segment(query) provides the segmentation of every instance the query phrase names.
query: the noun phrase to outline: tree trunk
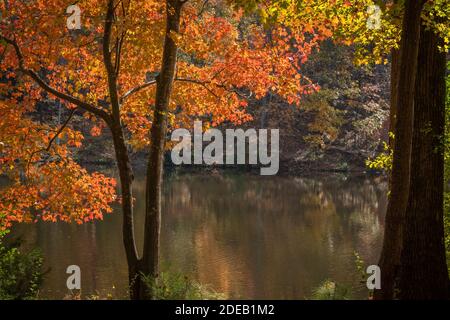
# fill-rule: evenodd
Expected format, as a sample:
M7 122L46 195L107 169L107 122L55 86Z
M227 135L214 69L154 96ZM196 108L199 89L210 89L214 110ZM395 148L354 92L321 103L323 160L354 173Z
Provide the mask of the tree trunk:
M142 271L146 276L157 277L159 270L160 238L161 210L161 200L162 182L163 164L167 127L167 114L174 80L176 71L177 53L178 49L176 44L171 37L172 32L178 33L180 26L180 19L182 2L178 0L166 0L166 13L167 17L165 38L162 61L161 71L157 78L157 82L155 107L151 132L151 142L150 153L147 171L146 200L145 230L144 241L144 249L142 261ZM141 293L141 298L152 298L144 287Z
M122 230L123 242L127 260L128 268L130 291L130 299L138 299L140 290L138 253L135 242L133 215L133 200L132 189L133 175L128 153L122 129L118 123L113 123L111 127L120 179L121 191L121 198L123 221Z
M444 239L443 211L444 173L444 159L442 141L444 135L445 117L445 89L446 55L438 50L440 38L435 33L422 26L421 30L417 74L415 82L414 111L414 129L412 145L410 189L404 232L404 245L401 257L399 292L399 299L449 299L448 276Z
M105 120L110 128L113 139L116 156L117 166L119 170L120 182L122 199L122 213L123 217L122 232L123 242L127 259L128 269L128 279L130 287L130 298L136 300L139 296L141 282L140 279L140 263L135 241L133 217L133 194L132 190L133 176L133 171L131 167L130 159L126 143L120 115L120 105L117 84L117 76L116 69L112 62L110 45L114 19L114 12L115 8L113 0L109 0L107 6L103 36L103 57L108 79L108 91L111 104L112 117L108 117Z
M409 187L411 146L412 140L413 120L414 87L416 72L420 32L421 12L425 1L408 0L405 4L405 10L402 29L402 37L400 49L400 71L396 101L396 105L398 109L396 120L393 164L391 177L390 196L385 221L385 231L382 251L379 263L381 270L381 290L375 290L374 299L395 299L395 290L400 260L402 240L402 227L408 201Z
M389 127L389 133L394 133L395 132L397 112L397 104L398 86L400 71L400 49L392 49L391 54L391 63L390 82L391 80L390 87L391 92L390 101L390 106ZM390 135L388 139L390 148L394 149L394 143L395 139L392 139Z
M108 0L103 37L103 44L102 49L104 62L107 73L109 98L111 102L112 116L105 119L112 133L117 164L119 172L121 187L121 196L123 220L123 240L129 272L130 298L136 300L139 296L141 282L139 269L140 263L135 243L133 215L133 201L132 190L133 174L128 151L125 140L120 114L120 105L118 96L117 79L116 69L112 63L110 43L114 18L114 12L115 8L113 0Z
M395 131L397 111L397 104L398 86L400 71L400 50L395 48L391 50L391 61L390 84L390 105L389 128L389 133L394 133ZM388 140L390 148L393 149L394 147L394 139L388 134ZM398 5L398 0L394 0L393 3L394 5Z

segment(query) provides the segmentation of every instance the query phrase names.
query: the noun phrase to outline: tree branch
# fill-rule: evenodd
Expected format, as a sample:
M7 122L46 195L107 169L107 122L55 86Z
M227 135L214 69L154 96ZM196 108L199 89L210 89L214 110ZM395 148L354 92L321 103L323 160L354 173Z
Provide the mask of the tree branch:
M138 92L154 84L156 84L156 80L153 80L146 82L143 84L133 88L125 93L120 99L120 103L122 104L127 98L133 94Z
M67 126L71 120L73 116L77 110L77 108L73 109L72 109L70 113L68 118L66 120L57 131L53 137L51 139L48 144L46 148L43 148L32 152L28 160L27 165L27 174L29 171L29 167L33 158L37 153L44 152L49 152L50 149L53 143Z
M103 57L104 63L107 73L109 94L111 102L113 117L116 122L120 124L120 104L118 96L117 84L116 71L113 65L111 57L110 46L111 36L112 32L112 28L114 17L114 11L115 9L113 0L109 0L106 13L106 17L104 26L103 43Z
M24 58L19 46L15 40L12 40L1 35L0 34L0 39L4 40L7 44L12 45L14 49L19 63L19 69L25 74L29 76L43 89L49 93L59 98L75 105L85 110L94 114L104 120L108 125L111 121L111 118L108 112L96 107L93 105L68 94L63 93L52 87L48 84L34 71L30 69L25 68L24 63Z
M203 87L214 96L217 98L219 97L206 85L208 84L212 83L211 82L196 80L197 79L180 78L176 78L175 81L186 82L197 84Z
M199 85L203 87L216 98L220 97L210 88L206 85L211 84L217 87L224 89L229 92L233 92L242 98L247 99L251 97L251 93L249 96L246 96L235 89L231 89L226 87L225 85L212 83L212 81L203 81L195 79L185 78L180 78L178 77L173 80L181 82L187 82ZM120 99L120 104L124 103L127 98L136 93L152 85L156 84L157 80L152 80L144 83L131 89L124 94Z
M73 109L72 109L69 115L69 116L63 124L57 131L54 137L49 141L48 145L45 150L46 151L48 152L50 149L53 143L58 137L61 133L67 126L68 124L71 120L73 116L77 109L77 108Z
M202 86L207 90L213 95L216 97L219 97L212 91L213 90L206 85L210 84L223 89L229 92L235 93L236 94L240 97L244 99L249 99L252 95L251 93L247 96L243 94L237 90L233 88L228 88L223 84L218 84L214 83L211 81L203 81L194 79L184 78L176 78L175 81L186 82L197 84Z

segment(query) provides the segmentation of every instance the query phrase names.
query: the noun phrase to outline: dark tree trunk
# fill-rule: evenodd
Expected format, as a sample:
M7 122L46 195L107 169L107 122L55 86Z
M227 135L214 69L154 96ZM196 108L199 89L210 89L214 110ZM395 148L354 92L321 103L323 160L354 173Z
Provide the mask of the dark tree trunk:
M389 127L389 132L395 133L396 122L397 112L397 104L398 86L400 71L400 51L397 49L392 49L391 54L391 73L390 78L391 76L390 82L391 80L390 87L391 92L390 101L390 106ZM395 139L392 139L389 135L389 144L390 148L394 149L394 143Z
M127 259L130 290L130 299L138 299L140 290L139 271L139 263L138 254L135 242L133 214L133 200L132 189L133 175L128 151L126 145L122 129L119 124L113 124L111 128L120 180L121 192L121 198L123 221L122 230L123 242Z
M157 82L155 107L151 132L151 141L150 154L147 171L146 202L144 248L141 271L146 275L153 277L157 277L159 270L160 236L161 212L161 200L162 182L163 164L167 127L167 114L176 71L177 53L178 49L176 44L170 36L172 32L179 32L182 2L178 0L166 0L166 13L167 17L166 28L166 33L163 52L161 71L157 78ZM141 293L141 298L152 298L144 287Z
M385 231L382 251L379 263L381 270L381 290L375 290L374 299L395 299L395 290L400 260L402 240L402 228L408 200L409 188L411 147L413 126L414 85L415 81L420 33L421 12L425 1L408 0L405 4L405 10L402 29L402 38L400 48L400 71L396 101L398 110L396 118L394 152L393 166L391 175L390 196L385 221Z
M400 71L400 50L395 48L391 50L391 61L390 84L390 107L389 128L389 132L395 133L396 120L397 112L397 106L398 86ZM389 136L388 140L390 148L394 149L394 140ZM394 5L398 5L398 0L394 0L393 3Z
M140 271L139 269L140 263L135 241L133 215L133 201L132 190L133 174L125 139L120 114L120 106L117 85L117 74L111 58L110 45L114 15L114 0L109 0L107 6L103 39L103 55L105 67L107 72L109 97L111 102L112 116L107 118L106 120L111 131L113 139L116 158L120 178L123 221L123 240L129 272L130 298L136 300L139 296L141 280L139 282Z
M412 144L410 190L404 232L404 245L401 256L400 279L398 291L400 299L449 299L448 276L444 239L443 213L444 161L442 139L444 135L445 117L445 85L446 55L438 50L440 38L422 25L421 31L414 101L414 130Z

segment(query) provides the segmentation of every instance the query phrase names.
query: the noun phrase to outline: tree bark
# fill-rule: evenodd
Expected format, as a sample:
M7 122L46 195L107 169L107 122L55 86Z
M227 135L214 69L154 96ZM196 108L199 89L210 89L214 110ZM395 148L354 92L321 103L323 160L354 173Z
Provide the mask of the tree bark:
M398 86L400 71L400 49L395 49L395 48L391 50L390 89L390 105L389 128L389 133L395 133L397 110L397 104ZM393 140L389 134L388 136L388 140L390 148L394 149L394 138ZM398 0L393 1L394 6L398 5Z
M133 203L132 185L133 175L131 165L127 148L124 137L123 131L120 124L114 123L111 127L117 164L119 173L121 189L121 200L123 220L122 229L122 235L127 261L129 278L130 292L130 299L138 299L140 290L139 271L139 258L135 242Z
M107 72L109 99L110 97L112 116L109 121L108 125L112 133L117 164L119 172L121 188L121 196L123 220L123 229L122 234L128 267L130 291L130 299L139 299L140 286L141 284L140 277L140 263L135 241L133 211L133 200L132 189L133 175L120 114L120 103L118 94L116 69L112 62L110 47L110 43L115 9L113 0L109 0L106 13L103 40L103 56L105 67Z
M389 133L394 133L395 132L397 112L397 104L398 86L400 71L400 49L392 49L391 54L391 70L390 74L391 79L390 88L391 92L390 101L390 106L389 127ZM394 149L394 143L395 139L392 139L390 135L388 139L390 148Z
M167 18L161 70L157 78L155 106L151 134L151 142L150 153L147 170L146 203L144 247L141 272L148 276L157 277L159 270L160 240L161 210L161 200L163 164L167 127L167 116L170 99L176 72L176 68L178 47L170 35L174 32L178 34L180 27L180 19L183 2L179 0L166 0L166 12ZM148 290L142 287L141 294L141 298L152 298Z
M391 176L390 195L385 220L385 231L382 251L379 263L381 270L381 290L375 290L374 299L395 299L395 289L398 275L402 245L402 228L408 201L410 173L410 161L413 126L413 110L415 81L420 34L421 12L425 1L408 0L405 4L405 10L402 28L402 38L400 48L400 71L396 101L396 105L398 109L396 120L393 164Z
M404 245L401 257L399 291L399 299L449 299L449 292L444 237L443 211L444 173L444 159L442 141L444 136L445 116L445 89L446 55L439 51L439 36L422 26L421 31L418 61L418 68L415 84L414 107L414 129L412 145L410 189L404 232Z

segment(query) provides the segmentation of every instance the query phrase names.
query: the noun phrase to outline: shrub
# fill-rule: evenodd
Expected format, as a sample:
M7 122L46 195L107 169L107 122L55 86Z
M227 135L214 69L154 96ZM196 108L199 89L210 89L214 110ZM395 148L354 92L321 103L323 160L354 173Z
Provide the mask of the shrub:
M216 292L208 286L203 285L182 274L169 272L161 272L159 276L156 278L144 276L144 281L154 300L216 300L225 299L225 296Z
M329 280L325 280L320 286L313 290L312 300L347 300L351 299L351 290L344 286L340 285L335 282Z
M28 253L24 253L15 247L5 247L0 238L0 299L5 300L14 300L33 299L37 298L38 291L42 283L43 275L42 268L43 260L42 255L39 250L34 250Z

